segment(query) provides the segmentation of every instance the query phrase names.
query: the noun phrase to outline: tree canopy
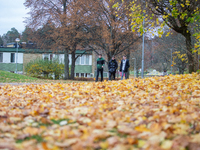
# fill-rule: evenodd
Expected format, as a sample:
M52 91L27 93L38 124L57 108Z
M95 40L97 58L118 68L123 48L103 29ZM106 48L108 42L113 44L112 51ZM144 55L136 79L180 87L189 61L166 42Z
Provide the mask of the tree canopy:
M156 32L160 37L164 33L163 28L166 25L175 31L183 35L185 38L187 48L187 52L186 53L188 58L189 66L189 71L190 73L196 71L197 58L194 52L194 48L199 48L198 47L196 43L196 47L191 43L191 36L192 36L190 24L191 26L192 22L198 28L200 27L195 24L199 24L198 23L200 19L200 13L199 9L200 5L200 1L198 0L152 0L140 1L134 0L128 5L127 6L128 9L130 4L131 5L130 10L132 11L131 15L132 27L132 31L136 31L142 34L143 33L148 30L149 31L153 34ZM200 39L200 32L199 32L195 34L195 35L197 39ZM120 7L119 3L116 5L112 5L115 7ZM143 26L143 20L145 20L145 24ZM167 37L169 34L168 32Z

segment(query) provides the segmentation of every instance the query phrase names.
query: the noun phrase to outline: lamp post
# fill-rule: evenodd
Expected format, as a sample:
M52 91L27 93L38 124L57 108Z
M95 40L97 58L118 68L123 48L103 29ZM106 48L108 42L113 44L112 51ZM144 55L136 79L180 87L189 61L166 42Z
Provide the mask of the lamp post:
M134 76L136 79L136 58L131 58L134 59Z
M172 49L170 49L171 51L171 75L172 73Z
M21 39L17 38L15 40L17 43L16 48L17 46L16 51L16 72L14 73L17 73L17 68L18 56L18 43L20 40Z
M144 31L145 33L144 29L145 19L145 15L143 11L143 17L144 15L143 22L143 36L142 49L142 64L141 77L144 78ZM144 8L145 6L145 1L143 1L144 3Z
M198 71L199 69L199 60L200 62L199 57L199 51L198 54Z

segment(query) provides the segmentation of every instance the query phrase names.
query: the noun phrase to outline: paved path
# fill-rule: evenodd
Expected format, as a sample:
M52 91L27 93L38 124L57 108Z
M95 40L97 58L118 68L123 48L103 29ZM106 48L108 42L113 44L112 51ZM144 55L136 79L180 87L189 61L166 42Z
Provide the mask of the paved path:
M35 84L39 84L37 83L0 83L0 86L4 86L8 84L15 86L22 85L26 85Z

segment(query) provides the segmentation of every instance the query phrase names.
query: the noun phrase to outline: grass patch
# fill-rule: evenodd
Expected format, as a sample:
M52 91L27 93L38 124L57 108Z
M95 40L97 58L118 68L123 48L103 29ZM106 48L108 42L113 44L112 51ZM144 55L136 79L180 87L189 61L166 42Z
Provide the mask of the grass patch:
M43 140L42 136L38 135L34 135L29 137L28 137L24 139L20 139L16 140L16 143L21 143L28 140L34 139L39 143L44 142L44 138Z
M44 126L48 127L54 124L56 124L60 125L60 122L65 121L67 121L67 124L65 125L73 124L77 122L69 119L60 119L58 120L52 119L49 121L52 121L48 123L36 122L34 123L38 123L38 126L36 127Z
M112 129L107 131L113 133L114 133L118 136L124 138L126 138L128 135L127 134L118 132L119 131L115 128Z
M68 126L69 124L73 124L77 122L75 121L73 121L69 119L58 119L60 120L51 119L51 121L55 124L60 124L60 122L65 121L67 121Z
M5 71L0 70L0 83L66 83L79 82L81 81L67 80L53 80L43 79L39 79L37 78L24 75L23 75L12 73Z
M10 83L17 82L15 83L26 82L34 82L39 81L39 79L23 75L19 75L19 74L12 73L5 71L0 70L0 82L3 83Z

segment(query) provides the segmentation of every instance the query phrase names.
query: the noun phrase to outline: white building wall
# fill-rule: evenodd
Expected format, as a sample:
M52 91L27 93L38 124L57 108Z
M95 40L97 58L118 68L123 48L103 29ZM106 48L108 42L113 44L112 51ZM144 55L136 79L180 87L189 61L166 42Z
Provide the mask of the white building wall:
M10 53L5 53L7 52L3 53L3 63L10 63L10 59L11 55Z
M23 63L23 53L18 53L18 62L17 63ZM15 52L15 58L16 56L16 54ZM16 58L15 59L15 63L16 62Z
M60 63L63 63L64 65L64 54L53 54L53 59L54 59L58 58ZM89 58L89 65L92 65L92 55L90 55ZM72 62L71 55L72 54L69 54L69 64L70 66ZM43 55L43 60L45 56L46 55L46 58L47 56L50 61L50 54L44 54ZM79 65L81 65L80 63ZM84 63L83 65L85 65ZM85 57L84 56L84 58L85 58Z
M59 62L64 64L64 54L53 54L53 58L57 58L58 57L59 58ZM69 65L71 65L71 54L69 54Z
M11 53L4 52L3 55L3 63L11 63ZM17 63L23 63L23 53L18 53L18 62ZM12 63L16 63L16 60L17 55L15 52L15 62Z
M92 65L92 55L90 55L89 58L89 65Z
M69 54L69 65L73 64L72 63L71 54Z
M59 54L59 58L61 64L62 62L64 65L64 54Z

